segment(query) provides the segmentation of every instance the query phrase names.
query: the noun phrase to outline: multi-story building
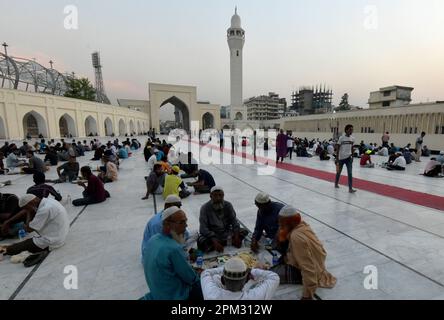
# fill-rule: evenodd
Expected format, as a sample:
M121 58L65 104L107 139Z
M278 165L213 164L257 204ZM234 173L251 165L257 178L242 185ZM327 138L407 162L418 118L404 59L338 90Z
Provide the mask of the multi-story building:
M411 94L414 88L394 85L394 86L387 87L379 89L379 91L371 92L370 95L369 101L368 101L370 109L384 108L389 107L397 107L409 105L412 100L411 98Z
M279 98L278 94L272 92L267 95L262 95L257 97L253 97L248 99L244 103L247 108L247 119L255 121L269 120L278 119L283 117L286 111L287 103L285 98Z
M322 88L322 86L317 86L316 89L313 87L301 87L299 91L293 92L292 97L292 105L290 109L295 111L301 115L318 114L327 113L332 111L332 98L333 94L331 89Z

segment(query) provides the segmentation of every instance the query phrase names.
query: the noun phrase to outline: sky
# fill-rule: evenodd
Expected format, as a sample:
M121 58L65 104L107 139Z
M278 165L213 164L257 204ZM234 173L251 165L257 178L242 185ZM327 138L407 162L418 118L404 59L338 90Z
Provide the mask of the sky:
M54 67L62 72L70 71L94 81L94 73L91 64L91 52L100 51L106 92L114 104L117 98L148 99L149 82L198 86L198 99L228 106L230 99L230 63L226 34L236 5L246 34L244 53L244 99L274 91L291 101L291 92L301 86L325 84L333 89L334 104L338 104L342 95L347 92L352 105L366 107L370 91L394 84L414 87L413 102L444 100L444 1L440 0L193 0L69 0L10 1L0 0L0 43L7 42L10 55L35 59L47 67L51 59L55 62ZM64 26L66 15L63 10L69 5L75 5L78 11L78 30L67 30Z

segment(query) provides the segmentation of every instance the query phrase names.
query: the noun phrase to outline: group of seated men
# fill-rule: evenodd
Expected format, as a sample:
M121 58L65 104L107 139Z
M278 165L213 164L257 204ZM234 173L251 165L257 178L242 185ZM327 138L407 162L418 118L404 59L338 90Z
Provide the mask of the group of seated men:
M157 300L188 300L192 301L218 299L248 299L263 300L272 298L279 284L303 284L303 299L314 299L317 287L332 288L336 283L336 278L327 271L325 266L326 252L322 244L308 224L304 221L296 208L271 201L269 194L261 193L254 198L258 209L256 223L252 238L251 249L256 252L261 248L260 241L262 237L268 238L282 255L279 263L267 271L256 268L249 269L240 258L232 258L221 268L204 270L191 267L191 263L196 257L191 254L193 250L187 251L186 245L189 234L187 230L187 216L182 207L182 199L175 195L169 195L165 201L164 210L154 215L146 226L142 243L142 260L146 279L150 292L142 299ZM196 247L203 252L217 251L221 253L230 242L234 247L241 248L243 239L247 236L248 231L240 227L233 205L224 199L224 189L216 185L210 192L210 200L201 207L199 219L199 233Z

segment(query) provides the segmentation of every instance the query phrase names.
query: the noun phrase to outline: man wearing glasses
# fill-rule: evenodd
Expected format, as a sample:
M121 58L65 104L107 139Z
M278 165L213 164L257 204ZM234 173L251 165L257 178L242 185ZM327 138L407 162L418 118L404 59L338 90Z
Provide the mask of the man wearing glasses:
M183 300L198 301L203 300L202 290L200 284L200 277L194 270L187 261L183 247L185 240L185 233L187 225L187 218L185 212L178 207L172 206L163 211L162 216L162 232L152 237L148 242L143 252L144 257L143 262L145 276L150 292L141 299L148 300Z

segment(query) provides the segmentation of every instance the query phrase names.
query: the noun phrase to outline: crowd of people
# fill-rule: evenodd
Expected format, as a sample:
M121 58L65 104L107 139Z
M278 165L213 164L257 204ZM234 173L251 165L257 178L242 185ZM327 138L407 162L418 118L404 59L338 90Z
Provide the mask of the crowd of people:
M63 197L53 186L63 183L75 183L84 188L81 198L72 200L72 206L83 206L101 203L111 196L103 184L117 181L120 161L128 157L128 152L124 153L117 151L123 149L138 150L141 146L137 139L128 139L121 144L118 139L109 142L104 146L96 139L92 140L88 145L86 141L68 143L63 140L57 143L51 139L48 144L43 138L32 146L25 140L19 149L15 143L6 142L1 148L0 164L4 174L8 175L19 174L32 174L34 184L27 189L26 195L19 197L14 194L0 193L0 239L21 237L20 232L24 232L30 235L27 239L1 248L3 254L12 256L12 260L18 262L24 262L25 266L29 267L38 263L46 257L50 250L60 247L64 244L69 228L69 223L66 208L62 205ZM97 154L99 149L101 157L93 160L101 160L103 166L98 166L96 170L88 166L79 167L78 157L84 157L86 151L93 151ZM47 179L46 175L51 167L55 167L58 178L54 180ZM6 156L6 168L2 161ZM28 253L27 257L21 253ZM98 171L96 176L93 171Z
M250 233L238 220L234 204L226 200L224 188L217 184L211 172L200 168L192 152L182 153L172 145L155 137L154 131L143 148L143 156L146 163L146 192L142 200L153 199L155 212L145 227L141 248L141 254L145 277L150 291L142 299L157 300L263 300L272 299L279 284L294 284L303 286L302 300L315 299L317 288L334 288L337 279L327 271L325 264L327 254L324 246L296 208L271 200L270 195L262 192L256 195L254 202L257 212L254 230ZM138 140L128 138L122 142L116 139L103 145L98 139L67 142L63 139L59 142L41 140L32 146L25 140L19 149L16 144L7 142L0 149L0 169L3 174L32 174L34 184L27 189L26 195L19 197L13 194L0 193L0 238L13 238L18 236L21 230L31 233L32 237L2 248L6 255L17 256L26 251L32 254L23 260L26 266L31 266L43 260L50 251L63 245L69 231L69 221L66 209L61 203L63 196L50 184L75 183L83 187L82 198L71 201L75 207L103 203L111 195L105 188L105 184L118 182L121 162L143 147ZM388 131L381 137L381 147L374 143L356 145L353 135L353 126L347 125L343 135L336 140L325 141L302 139L280 130L276 140L276 162L283 162L286 157L292 159L293 153L298 157L318 157L322 161L334 160L337 168L335 183L337 189L343 168L347 167L349 192L354 194L352 174L353 158L360 158L360 166L364 168L375 168L371 155L379 155L389 157L385 167L389 170L403 171L409 163L430 155L430 150L424 144L425 132L416 141L414 150L410 145L400 148L391 143ZM259 264L250 267L241 257L230 258L222 267L206 270L192 266L199 256L214 252L221 255L228 247L241 248L251 238L249 247L254 254L266 248L281 257L269 267ZM189 247L190 233L187 229L187 214L182 207L182 199L207 194L210 198L200 205L199 228L194 247ZM424 175L430 177L441 176L444 163L444 150L439 156L431 158L425 168ZM86 156L86 152L95 152L92 161L102 161L98 167L80 166L77 158ZM46 179L46 174L54 166L58 177L55 181ZM163 210L158 211L156 197L161 197L164 201ZM220 147L225 148L222 140Z

